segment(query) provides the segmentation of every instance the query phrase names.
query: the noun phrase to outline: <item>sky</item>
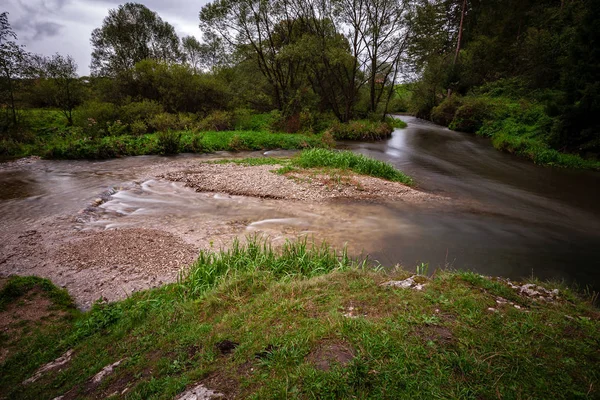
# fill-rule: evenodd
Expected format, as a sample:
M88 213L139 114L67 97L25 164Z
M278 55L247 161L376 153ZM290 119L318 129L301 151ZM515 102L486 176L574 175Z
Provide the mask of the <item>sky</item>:
M78 71L80 75L88 75L91 58L91 50L90 39L93 29L100 27L104 18L108 15L108 10L115 8L128 1L104 0L1 0L0 12L9 11L8 19L11 26L18 36L18 44L24 44L27 51L48 56L57 53L64 55L69 54L74 58L78 65ZM191 35L201 38L198 16L200 9L209 0L139 0L134 2L145 4L149 9L158 13L161 18L174 26L179 37Z

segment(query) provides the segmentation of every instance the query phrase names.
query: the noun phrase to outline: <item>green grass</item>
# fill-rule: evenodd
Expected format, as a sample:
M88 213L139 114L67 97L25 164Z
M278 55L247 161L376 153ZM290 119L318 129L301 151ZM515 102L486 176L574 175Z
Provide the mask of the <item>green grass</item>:
M348 151L343 151L315 148L302 151L292 158L275 158L269 157L234 159L229 159L217 161L216 163L234 163L247 166L270 165L279 165L282 167L274 171L280 174L283 174L301 169L326 169L341 172L348 171L352 171L359 174L376 177L409 185L414 183L412 179L400 171L396 169L390 164Z
M376 141L390 138L392 134L394 127L401 127L402 124L394 119L389 118L384 121L356 120L345 123L335 122L327 131L336 140L369 141Z
M323 149L310 149L300 152L296 157L292 159L292 165L303 168L322 168L320 167L344 169L353 171L359 174L367 175L401 183L408 185L413 185L412 179L400 171L394 168L391 164L348 151L339 151Z
M62 334L48 337L42 329L35 337L46 338L43 342L30 341L0 367L0 397L25 399L52 398L69 392L72 398L97 398L128 389L122 397L130 399L171 399L190 385L201 383L230 397L250 398L520 398L587 399L598 398L600 323L599 311L575 293L560 287L562 300L550 304L521 297L503 283L468 272L438 271L433 278L426 279L423 291L386 288L379 285L387 280L406 278L410 273L401 270L375 271L325 246L312 246L306 242L293 243L276 252L264 242L252 237L247 245L237 244L228 252L204 253L178 283L134 294L124 301L96 306L63 329ZM54 371L28 387L19 384L41 365L70 348L74 349L74 358L61 372ZM101 385L90 385L89 379L106 365L122 359L123 363ZM334 347L345 349L350 357L340 364L321 356ZM221 354L216 345L226 339L238 344L231 354ZM496 305L498 295L513 301L522 308ZM317 362L324 360L329 370L318 369Z
M109 136L96 139L92 139L73 136L57 137L30 145L24 145L14 154L19 156L36 155L51 159L103 159L124 156L129 156L159 154L171 154L187 152L196 153L205 153L217 151L237 151L279 149L299 149L323 146L319 135L288 134L264 132L244 131L202 132L198 133L186 131L184 132L172 132L149 134L141 136Z

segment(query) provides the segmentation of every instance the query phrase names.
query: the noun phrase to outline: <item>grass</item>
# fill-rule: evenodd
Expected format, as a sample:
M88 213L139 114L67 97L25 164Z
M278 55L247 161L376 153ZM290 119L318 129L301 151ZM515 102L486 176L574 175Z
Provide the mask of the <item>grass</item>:
M389 118L384 121L356 120L345 123L335 122L327 132L332 135L335 140L371 141L383 140L391 137L394 127L400 127L402 121L397 123L395 119Z
M282 167L276 170L277 173L283 174L300 169L326 169L337 174L349 171L352 171L358 174L376 177L409 185L414 183L412 179L400 171L394 168L391 164L370 158L363 155L354 153L350 151L341 151L317 148L302 150L295 156L290 159L284 158L263 157L258 158L229 159L217 161L217 163L234 163L247 166L270 165L279 165Z
M413 185L413 180L402 172L394 168L391 164L370 158L360 154L356 154L350 151L335 151L324 149L309 149L299 153L298 156L292 159L292 165L303 168L319 168L323 167L354 171L359 174L367 175L401 183L408 185Z
M219 151L232 151L282 149L299 149L323 146L319 136L313 135L291 134L249 131L197 132L183 131L185 132L162 132L137 136L124 135L120 136L111 136L95 139L68 136L62 137L55 137L49 140L28 145L22 145L14 155L18 156L39 155L45 158L54 159L103 159L124 156L149 155L153 154L200 153Z
M598 310L579 295L561 287L561 300L552 304L521 297L503 283L468 272L438 271L433 278L423 278L426 287L421 291L381 287L381 282L408 277L409 273L398 269L373 271L326 246L313 246L306 242L291 243L279 252L272 249L263 241L252 237L247 244L237 244L228 252L204 253L178 283L138 293L121 302L98 305L63 328L61 336L51 336L43 342L28 341L0 366L0 395L9 398L52 398L69 392L69 398L104 398L116 392L129 399L171 399L187 387L199 382L230 397L251 398L557 398L598 398L600 323ZM73 360L61 371L51 372L34 384L20 385L36 368L73 347ZM123 363L98 386L88 380L106 365L122 359ZM225 339L234 343L231 354L223 354L218 347ZM498 295L514 302L522 308L496 304ZM338 358L341 348L347 357ZM37 336L47 337L42 329Z

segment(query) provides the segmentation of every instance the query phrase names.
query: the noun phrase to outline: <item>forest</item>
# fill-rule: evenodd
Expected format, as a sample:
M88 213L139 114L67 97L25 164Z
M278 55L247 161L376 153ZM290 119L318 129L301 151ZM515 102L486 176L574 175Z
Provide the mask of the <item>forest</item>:
M337 140L376 140L389 137L403 123L388 116L406 112L458 131L489 137L496 149L516 154L540 164L584 168L598 168L600 92L600 2L589 0L370 0L213 0L197 11L200 37L178 37L173 26L143 4L127 3L109 11L101 26L92 31L90 76L79 76L77 64L69 54L44 56L28 52L11 27L8 13L0 13L0 157L9 158L34 154L49 158L105 158L123 155L330 146Z

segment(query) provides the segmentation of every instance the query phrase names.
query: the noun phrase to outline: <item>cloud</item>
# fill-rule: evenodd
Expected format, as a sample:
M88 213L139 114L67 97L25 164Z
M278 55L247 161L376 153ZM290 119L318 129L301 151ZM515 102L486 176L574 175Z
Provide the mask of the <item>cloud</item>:
M58 52L64 55L69 54L77 61L80 75L88 75L92 49L90 45L90 39L92 30L101 26L103 20L108 14L109 9L117 8L120 4L124 4L128 0L0 0L4 3L2 8L9 12L9 21L17 34L20 44L25 44L27 50L38 54L51 55ZM198 24L198 14L202 6L210 0L130 0L144 4L150 9L158 13L163 20L172 24L179 36L193 35L200 39L201 33Z
M33 40L38 40L51 37L58 35L60 31L64 26L64 25L53 22L37 22L33 24L34 26L35 33L33 36Z

